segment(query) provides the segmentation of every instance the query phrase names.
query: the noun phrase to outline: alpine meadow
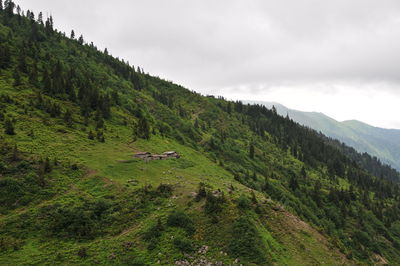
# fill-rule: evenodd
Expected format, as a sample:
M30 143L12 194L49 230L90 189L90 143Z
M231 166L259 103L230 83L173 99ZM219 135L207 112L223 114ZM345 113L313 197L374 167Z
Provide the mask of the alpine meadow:
M246 104L196 92L147 72L142 68L115 57L107 49L101 50L73 32L66 34L56 29L52 17L22 9L10 0L0 1L0 265L314 265L400 265L400 173L366 153L362 154L340 142L301 125L260 104Z

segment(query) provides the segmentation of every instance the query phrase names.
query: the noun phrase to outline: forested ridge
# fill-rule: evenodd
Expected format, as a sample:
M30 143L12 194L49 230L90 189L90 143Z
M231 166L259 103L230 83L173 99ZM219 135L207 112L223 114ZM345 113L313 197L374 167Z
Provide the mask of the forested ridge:
M65 263L82 264L97 263L143 265L185 263L197 264L201 259L215 263L236 263L267 265L272 263L296 265L321 263L346 264L400 263L400 173L367 154L361 154L343 144L277 114L277 110L212 96L205 96L148 73L140 67L113 56L107 49L102 51L73 32L66 34L55 29L53 18L22 9L11 1L0 1L0 225L0 263L4 265ZM146 151L160 153L173 149L181 154L181 158L146 162L132 157L135 152Z

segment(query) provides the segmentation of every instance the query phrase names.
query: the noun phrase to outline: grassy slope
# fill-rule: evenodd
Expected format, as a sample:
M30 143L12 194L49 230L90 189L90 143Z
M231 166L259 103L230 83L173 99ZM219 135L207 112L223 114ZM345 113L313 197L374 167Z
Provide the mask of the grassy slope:
M232 175L199 152L168 138L153 136L150 141L142 140L132 143L130 129L112 120L106 123L106 142L102 143L87 139L86 133L79 130L66 127L61 121L37 110L38 115L25 115L21 107L33 92L29 90L11 90L6 81L2 78L2 93L8 93L19 102L18 106L10 105L6 110L18 119L15 136L7 136L7 141L18 143L18 147L20 151L53 158L58 158L62 165L77 163L85 169L79 177L62 176L52 182L62 187L56 196L40 203L28 205L0 217L0 222L6 224L19 219L26 213L34 212L43 206L55 203L66 203L82 198L127 195L146 184L156 187L161 183L171 183L174 188L173 197L161 201L160 205L150 207L144 215L140 215L124 226L119 226L116 231L89 241L78 242L67 239L63 241L42 235L37 232L30 232L20 250L1 253L0 264L5 265L26 264L50 264L54 262L68 262L68 264L84 264L102 261L118 264L127 256L143 257L146 262L152 264L159 260L163 263L171 263L183 256L173 246L169 237L177 233L172 229L163 238L159 250L148 253L140 236L142 231L158 217L165 219L169 212L175 209L185 209L194 216L197 230L195 237L198 246L205 244L211 247L207 257L230 264L235 258L223 255L220 251L226 252L229 239L230 225L239 214L231 200L249 189L236 182ZM319 233L286 211L275 211L270 208L276 204L265 200L268 213L256 223L262 233L270 258L280 264L295 265L299 263L312 264L316 262L334 264L341 262L349 262L335 249L331 249L326 239ZM197 191L198 182L204 182L216 189L221 189L227 194L231 184L236 188L221 216L220 224L212 224L202 209L203 202L194 202L190 196L191 192ZM152 161L147 163L137 159L132 159L132 154L136 151L147 151L158 153L167 150L176 150L182 154L182 158L178 160ZM87 247L89 256L83 259L76 255L80 247ZM133 247L127 250L122 245L128 242L134 242ZM127 181L133 179L138 181L138 186L130 185ZM27 135L32 128L35 133L33 138ZM47 121L47 125L42 123L41 116ZM264 201L264 196L258 194L259 199ZM116 259L109 259L112 254L116 255Z

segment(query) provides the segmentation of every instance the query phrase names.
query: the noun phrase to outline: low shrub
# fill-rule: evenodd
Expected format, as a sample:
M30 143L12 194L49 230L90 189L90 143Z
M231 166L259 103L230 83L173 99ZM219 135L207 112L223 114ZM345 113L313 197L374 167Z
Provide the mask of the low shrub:
M194 224L192 220L187 214L182 211L174 211L168 216L167 221L167 225L170 226L175 227L179 227L185 229L188 234L192 234L196 231L195 230Z
M193 242L189 239L185 237L178 236L174 239L173 243L180 251L185 253L189 253L194 251L194 247Z

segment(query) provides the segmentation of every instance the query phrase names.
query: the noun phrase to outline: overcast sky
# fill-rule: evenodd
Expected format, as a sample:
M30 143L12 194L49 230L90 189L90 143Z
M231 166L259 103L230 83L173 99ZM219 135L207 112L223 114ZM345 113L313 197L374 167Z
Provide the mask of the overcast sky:
M276 101L294 109L322 112L338 120L357 119L376 126L391 128L400 128L400 0L337 0L331 1L313 0L246 1L176 0L71 0L65 1L43 0L19 0L22 10L31 9L36 14L40 11L53 15L57 28L69 34L73 28L77 35L82 33L86 41L92 41L103 50L105 46L112 54L144 68L146 72L168 79L204 94L222 95L229 99Z

